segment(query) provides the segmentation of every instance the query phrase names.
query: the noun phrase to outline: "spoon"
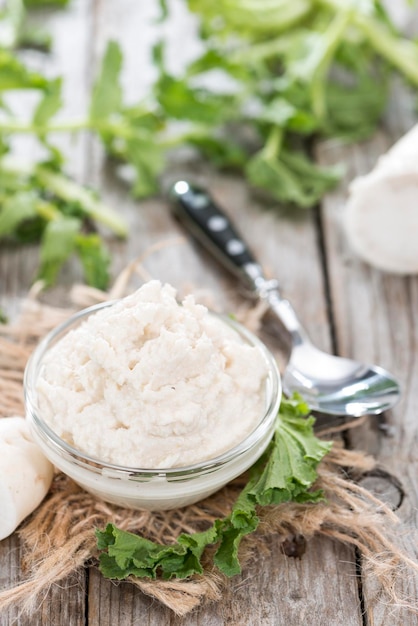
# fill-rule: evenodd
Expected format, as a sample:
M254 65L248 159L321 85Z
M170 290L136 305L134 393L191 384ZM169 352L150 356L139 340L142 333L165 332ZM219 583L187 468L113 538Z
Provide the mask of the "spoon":
M292 345L290 358L282 378L284 392L289 395L296 391L301 394L312 410L336 416L359 416L367 414L379 414L391 408L399 400L400 388L398 381L388 372L380 367L325 353L312 344L289 301L281 297L277 280L270 280L265 277L261 267L227 216L215 203L205 190L180 180L173 185L171 192L174 213L197 239L201 241L214 256L260 299L266 302L273 313L278 317L290 336Z

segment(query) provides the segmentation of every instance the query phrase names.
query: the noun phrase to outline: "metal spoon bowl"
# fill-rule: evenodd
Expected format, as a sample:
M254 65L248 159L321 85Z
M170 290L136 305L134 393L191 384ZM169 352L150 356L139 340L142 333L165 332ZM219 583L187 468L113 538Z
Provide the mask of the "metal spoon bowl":
M314 346L300 323L294 310L288 300L282 298L277 281L267 279L246 244L229 219L204 190L194 187L185 181L177 181L171 191L175 213L195 236L234 274L261 299L267 302L271 310L281 322L291 337L292 346L290 358L282 378L284 392L289 395L296 391L302 395L312 410L336 416L359 416L367 414L379 414L393 407L400 397L400 384L389 372L375 365L363 364L353 360L325 353Z
M389 372L378 366L366 365L350 359L330 355L321 351L311 344L303 343L294 349L282 379L283 388L287 394L297 391L302 395L312 410L335 415L360 416L366 414L379 414L391 408L399 398L400 391L398 383Z

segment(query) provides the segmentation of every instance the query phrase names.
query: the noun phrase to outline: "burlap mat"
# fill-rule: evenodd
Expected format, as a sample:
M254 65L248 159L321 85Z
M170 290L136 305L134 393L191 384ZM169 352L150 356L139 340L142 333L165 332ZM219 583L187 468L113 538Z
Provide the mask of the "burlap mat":
M227 515L246 479L241 477L207 500L179 510L157 513L131 511L107 504L86 493L60 472L55 477L48 497L18 531L25 547L23 569L27 577L15 587L0 592L0 611L14 604L30 615L52 586L88 564L96 564L97 553L94 532L95 527L103 529L109 521L123 529L142 534L146 538L163 543L173 542L181 532L192 532L205 529L216 519ZM317 535L323 535L356 548L366 566L374 573L389 601L418 612L418 607L414 599L398 596L396 578L418 571L417 564L402 553L396 544L397 517L390 509L357 483L357 479L375 466L374 460L361 453L345 450L337 442L320 465L316 487L324 490L326 501L316 504L288 503L273 507L260 508L259 514L261 522L257 531L243 540L240 555L241 565L249 564L267 537L273 534L286 552ZM106 299L119 297L132 290L130 283L132 276L141 272L139 263L133 262L118 278L109 294L85 287L77 287L72 291L73 310L56 308L39 303L35 287L22 306L21 314L13 324L0 326L0 417L24 414L22 386L24 367L33 347L45 333L69 316L75 310ZM130 579L143 592L157 599L179 615L184 615L202 602L219 600L228 580L213 568L208 553L203 575L187 580L164 580ZM240 318L254 330L262 312L258 307L240 311Z

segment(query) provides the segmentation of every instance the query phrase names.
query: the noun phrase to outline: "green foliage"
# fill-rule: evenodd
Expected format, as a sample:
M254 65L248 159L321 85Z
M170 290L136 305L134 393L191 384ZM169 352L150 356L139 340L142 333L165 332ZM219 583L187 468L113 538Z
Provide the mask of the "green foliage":
M0 20L9 34L4 42L0 37L0 94L12 90L29 90L38 92L39 98L29 124L22 126L7 107L3 107L4 115L0 124L0 240L5 239L19 243L40 241L40 264L37 275L48 287L56 282L61 268L73 254L79 257L86 281L93 286L104 289L108 283L110 258L104 243L97 231L97 224L102 223L119 236L126 236L126 225L116 213L99 201L94 193L70 180L62 171L64 160L62 153L50 142L50 134L55 116L62 108L62 78L49 79L26 68L16 55L15 48L22 43L21 35L24 24L25 6L20 0L10 0L0 15ZM15 132L33 133L43 145L48 155L45 161L33 164L19 163L10 156L9 140ZM92 96L92 110L97 116L109 114L109 103L115 102L116 90L107 84L107 91L99 88ZM67 2L55 0L47 3L63 5ZM110 48L113 58L120 53L116 46L116 52ZM46 4L31 0L27 5ZM119 72L121 59L113 74ZM110 64L105 58L104 68Z
M87 283L103 290L108 285L110 257L104 243L97 233L85 233L86 227L90 228L92 224L101 222L120 236L124 236L126 232L124 223L107 206L102 204L91 191L78 185L67 177L43 164L25 167L6 156L0 162L0 238L21 243L41 241L40 262L37 277L45 282L46 287L56 282L61 268L73 254L79 257Z
M109 257L97 231L99 221L119 236L126 236L126 227L120 217L98 200L97 195L71 181L64 175L65 157L53 143L54 133L88 131L100 138L107 154L116 162L129 166L133 175L132 192L137 198L156 193L169 151L187 145L219 168L233 170L243 175L251 185L281 203L307 208L314 206L340 179L342 167L322 168L314 163L309 150L314 138L337 137L347 142L361 139L373 133L387 103L387 86L394 69L418 86L418 42L400 37L379 0L184 0L199 18L203 52L186 67L182 74L171 75L166 66L164 41L153 48L157 77L147 100L127 106L120 81L124 62L118 42L109 41L92 90L90 105L84 119L62 120L61 76L50 80L26 67L15 52L24 41L26 7L42 3L35 0L9 0L0 12L0 140L0 237L22 242L42 240L40 275L50 284L69 255L78 254L87 280L98 287L107 284ZM42 145L47 157L34 165L8 166L11 141L15 133L31 133ZM18 119L6 105L8 90L35 90L40 96L29 123ZM160 0L160 21L169 18L169 3ZM60 255L51 241L52 236L64 241ZM66 4L65 0L51 0L58 6Z

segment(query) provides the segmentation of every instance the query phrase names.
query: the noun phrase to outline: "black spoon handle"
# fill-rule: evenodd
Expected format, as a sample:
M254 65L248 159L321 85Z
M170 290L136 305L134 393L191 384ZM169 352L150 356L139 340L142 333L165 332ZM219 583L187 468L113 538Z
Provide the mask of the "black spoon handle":
M260 298L265 300L290 334L295 345L308 341L307 335L300 323L290 303L281 296L278 283L275 279L270 280L266 278L261 267L253 256L247 245L224 212L217 205L206 191L182 180L175 183L171 192L174 212L189 230L229 271L235 275Z
M175 215L180 219L194 236L230 271L248 284L253 288L255 287L253 278L253 274L261 275L261 269L245 242L228 217L217 205L207 192L184 181L178 181L172 188L171 195L174 201L173 206Z

